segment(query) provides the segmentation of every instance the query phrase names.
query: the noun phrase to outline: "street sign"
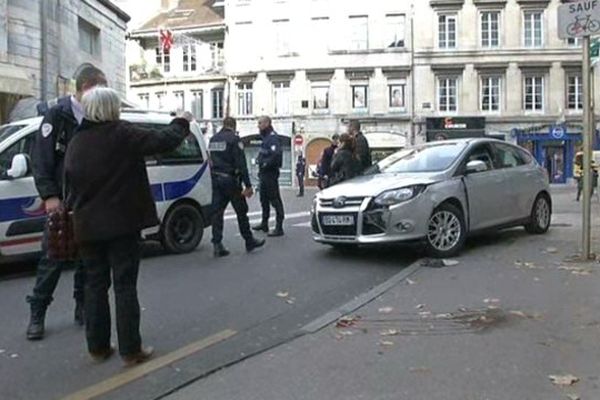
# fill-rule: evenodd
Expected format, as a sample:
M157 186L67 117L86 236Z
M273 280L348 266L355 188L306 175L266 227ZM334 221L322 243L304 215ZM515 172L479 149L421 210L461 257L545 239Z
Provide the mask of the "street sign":
M589 36L600 32L600 0L581 0L581 1L560 5L558 8L558 36L562 39Z
M563 126L558 125L551 128L551 136L556 139L563 139L565 135L565 130Z
M294 138L294 144L297 146L302 146L304 142L304 139L302 135L296 135Z

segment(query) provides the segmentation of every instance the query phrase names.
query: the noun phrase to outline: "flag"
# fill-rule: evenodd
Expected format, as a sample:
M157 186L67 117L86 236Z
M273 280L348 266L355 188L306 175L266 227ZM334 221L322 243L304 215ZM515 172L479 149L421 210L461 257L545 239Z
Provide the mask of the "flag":
M162 29L159 31L159 35L161 47L164 54L169 54L171 47L172 49L173 43L173 35L171 31Z

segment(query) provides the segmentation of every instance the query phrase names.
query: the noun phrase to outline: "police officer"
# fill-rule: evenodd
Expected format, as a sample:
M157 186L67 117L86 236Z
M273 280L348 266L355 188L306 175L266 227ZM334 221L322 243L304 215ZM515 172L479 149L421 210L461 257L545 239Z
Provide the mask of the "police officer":
M88 65L81 70L76 78L76 95L59 98L57 104L48 109L43 120L34 142L32 157L34 179L39 195L44 202L46 212L50 213L57 210L63 206L62 202L65 194L63 186L63 163L67 147L77 128L85 116L80 101L84 92L98 85L107 85L106 77L102 71L92 66ZM36 282L31 295L27 296L27 301L30 305L31 311L30 322L27 331L27 339L32 340L41 340L44 336L44 326L46 311L52 300L62 269L70 264L49 259L47 255L47 232L45 232L42 247L42 256L39 262L36 274ZM84 283L84 274L82 264L77 261L74 280L74 297L76 301L75 314L75 322L80 325L84 325L84 307L83 303Z
M268 236L275 237L284 235L283 229L284 213L283 203L280 194L278 181L282 164L282 151L280 139L277 133L273 130L271 119L267 116L262 116L258 122L258 126L262 140L262 144L257 158L257 162L259 167L259 191L262 210L262 220L260 224L253 227L254 230L268 232ZM270 205L274 206L276 213L276 225L275 229L269 232L268 223L270 215Z
M224 212L230 201L236 213L240 232L246 243L246 250L249 252L264 245L264 239L255 239L251 233L248 215L248 206L245 197L250 197L254 194L249 176L242 143L236 133L236 119L227 116L223 122L223 129L211 138L209 145L209 150L211 155L213 199L213 205L214 209L212 223L214 254L216 258L230 255L229 251L222 245L224 218ZM242 182L244 187L242 191Z

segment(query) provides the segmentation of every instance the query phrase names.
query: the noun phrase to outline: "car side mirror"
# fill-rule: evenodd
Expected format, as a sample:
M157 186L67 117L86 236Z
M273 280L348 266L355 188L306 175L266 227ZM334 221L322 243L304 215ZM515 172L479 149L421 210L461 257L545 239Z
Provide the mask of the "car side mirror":
M486 163L480 160L472 160L467 163L466 168L466 174L471 174L476 173L483 172L488 170Z
M7 176L13 179L17 179L22 178L26 176L29 170L29 164L27 156L24 154L18 154L13 157L10 169L7 172Z

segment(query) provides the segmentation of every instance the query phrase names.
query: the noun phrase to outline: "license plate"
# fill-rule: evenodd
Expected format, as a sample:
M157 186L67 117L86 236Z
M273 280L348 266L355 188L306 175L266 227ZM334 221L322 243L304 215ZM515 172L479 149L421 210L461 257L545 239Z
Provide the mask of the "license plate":
M322 217L322 221L323 225L330 226L350 226L354 225L355 221L353 215L327 215Z

